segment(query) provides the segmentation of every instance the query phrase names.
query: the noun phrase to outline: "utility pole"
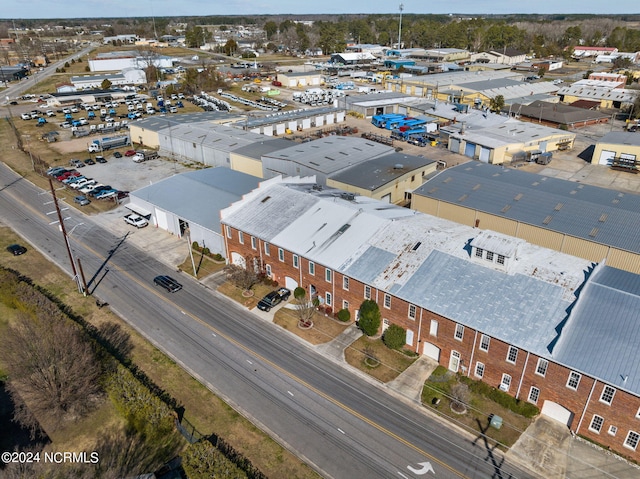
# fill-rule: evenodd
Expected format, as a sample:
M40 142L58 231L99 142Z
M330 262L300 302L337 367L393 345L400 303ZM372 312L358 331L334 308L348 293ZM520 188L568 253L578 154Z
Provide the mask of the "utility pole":
M399 20L399 24L398 43L398 50L400 50L401 46L401 42L402 22L402 12L404 7L402 3L399 6L400 15Z
M65 244L72 270L73 274L73 278L76 283L78 287L79 292L83 292L83 288L80 282L74 259L73 258L64 222L55 191L52 180L53 179L49 178L49 183L58 220ZM54 222L49 224L56 223Z

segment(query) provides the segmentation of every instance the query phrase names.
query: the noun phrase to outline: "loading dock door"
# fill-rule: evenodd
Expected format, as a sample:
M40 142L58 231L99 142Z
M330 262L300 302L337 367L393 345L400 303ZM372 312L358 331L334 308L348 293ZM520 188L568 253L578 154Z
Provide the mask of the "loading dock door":
M465 146L465 150L464 155L471 158L474 158L475 154L476 144L467 142Z
M460 151L460 140L457 138L450 138L449 143L449 150L455 153L459 153Z
M573 418L573 413L569 410L559 404L551 401L545 400L541 412L542 414L563 424L569 426Z
M480 153L480 157L479 158L481 162L488 163L490 158L490 152L491 150L489 148L481 147Z
M603 150L601 153L598 163L598 164L605 165L611 165L612 160L615 156L615 152L613 151Z

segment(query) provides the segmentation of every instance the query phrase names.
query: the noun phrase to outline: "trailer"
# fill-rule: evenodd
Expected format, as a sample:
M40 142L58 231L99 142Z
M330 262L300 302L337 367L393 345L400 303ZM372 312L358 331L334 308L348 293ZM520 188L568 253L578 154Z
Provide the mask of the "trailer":
M386 128L386 124L391 120L399 120L405 118L405 115L392 113L390 114L385 114L373 115L371 123L378 128Z
M119 136L117 137L106 137L99 139L95 140L89 144L88 151L91 152L99 152L117 148L131 144L129 136Z
M131 158L134 162L138 163L158 158L159 156L157 151L151 150L142 150L142 151L135 152L137 153Z
M384 127L388 130L403 129L410 129L424 125L427 123L427 120L423 118L404 117L397 119L391 119L386 123Z
M392 130L391 135L392 138L404 141L407 141L413 138L424 138L424 136L427 132L427 129L424 127L418 127L416 128L403 128Z

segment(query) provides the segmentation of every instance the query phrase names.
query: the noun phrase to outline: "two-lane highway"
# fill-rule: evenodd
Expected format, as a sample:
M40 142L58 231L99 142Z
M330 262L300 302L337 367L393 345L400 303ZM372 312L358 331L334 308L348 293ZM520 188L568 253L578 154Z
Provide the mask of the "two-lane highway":
M382 386L358 375L327 359L286 331L258 319L231 301L214 293L186 275L179 275L122 237L117 237L99 225L99 217L94 221L71 208L63 213L74 256L80 259L94 294L111 305L114 311L202 382L326 477L337 478L481 478L534 477L505 462L501 453L484 449L483 442L460 436L426 415L420 406L397 399ZM70 269L61 235L53 222L51 196L18 177L3 165L0 169L0 215L2 220L69 273ZM175 275L185 287L173 295L153 285L152 278L159 274Z

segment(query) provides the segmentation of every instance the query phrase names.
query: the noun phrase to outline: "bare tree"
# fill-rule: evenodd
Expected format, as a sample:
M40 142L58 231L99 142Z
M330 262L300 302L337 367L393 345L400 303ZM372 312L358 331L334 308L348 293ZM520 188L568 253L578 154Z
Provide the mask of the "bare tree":
M295 310L301 325L309 327L313 325L313 319L315 315L318 304L317 297L311 300L307 297L305 289L298 286L294 291Z
M82 415L90 409L92 400L101 391L97 380L100 374L100 367L88 341L77 327L64 318L53 316L45 318L18 314L15 321L8 327L3 338L3 347L0 351L0 357L8 372L12 387L21 397L35 416L50 420L54 428L61 420L71 415Z
M225 266L224 270L227 276L228 280L232 282L236 286L246 291L250 290L252 286L256 284L259 280L259 276L257 272L251 268L244 268L238 265L232 264Z

